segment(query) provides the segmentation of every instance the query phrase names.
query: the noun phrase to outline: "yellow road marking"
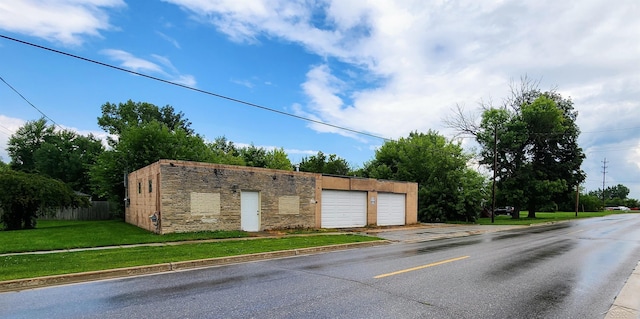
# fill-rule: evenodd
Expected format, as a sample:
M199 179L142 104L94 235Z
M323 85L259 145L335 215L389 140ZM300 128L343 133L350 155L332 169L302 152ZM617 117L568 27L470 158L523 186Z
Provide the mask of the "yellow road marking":
M379 275L374 277L374 279L378 279L386 277L400 274L408 272L422 269L439 265L456 261L468 258L471 256L461 256L463 257L459 257L451 259L441 261L416 267L406 269L384 274Z
M566 235L572 235L583 231L585 230L579 230L577 231L571 232Z

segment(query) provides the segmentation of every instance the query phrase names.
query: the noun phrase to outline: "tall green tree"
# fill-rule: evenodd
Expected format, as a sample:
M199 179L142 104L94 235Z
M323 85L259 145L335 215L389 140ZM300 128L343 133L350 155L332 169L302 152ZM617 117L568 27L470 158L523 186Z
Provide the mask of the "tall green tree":
M7 150L11 160L9 164L12 169L27 172L33 172L36 170L36 166L34 156L35 152L45 143L48 138L54 135L55 130L54 126L48 126L45 118L41 118L34 121L28 121L11 136L8 142Z
M255 145L251 144L250 146L246 147L240 149L240 155L243 159L246 166L255 167L267 167L267 152L264 148L260 147L256 147Z
M88 206L88 200L83 197L77 196L70 187L61 181L40 175L11 170L0 171L0 220L5 230L30 229L35 228L38 215L45 214L49 211L55 208L66 207Z
M47 125L46 120L42 118L36 121L29 121L23 126L9 139L9 152L12 159L12 167L16 170L27 172L36 172L62 181L68 184L72 189L86 193L90 193L90 184L88 174L88 170L95 162L98 155L105 150L101 142L92 135L84 136L69 130L60 130L56 131L54 125Z
M125 174L143 167L162 159L170 159L209 162L213 161L214 157L211 149L199 135L195 134L189 127L190 123L182 113L174 113L174 108L167 106L160 108L150 103L136 103L130 101L126 103L117 105L106 103L102 108L103 115L97 119L103 129L117 137L110 140L111 148L102 154L90 171L90 175L94 188L94 192L117 204L120 214L123 214L125 190L123 181Z
M129 100L124 103L113 104L108 102L101 106L102 115L98 119L99 126L109 133L118 136L125 130L131 127L138 126L152 122L156 122L163 123L169 130L173 131L180 128L189 135L193 135L194 131L190 128L191 122L187 120L182 112L176 112L174 108L168 105L160 107L150 103L142 102L135 102Z
M376 152L373 160L365 164L364 170L367 177L383 179L417 182L419 186L418 197L419 219L422 221L475 220L482 209L483 201L487 199L486 180L481 174L467 167L470 156L464 153L461 146L448 140L433 130L426 133L411 132L407 138L402 138L396 141L387 141Z
M49 138L38 150L34 152L35 165L36 171L47 176L61 180L66 183L73 189L87 194L91 194L91 188L89 176L89 170L95 163L98 157L104 150L103 143L92 135L83 136L68 130L58 132Z
M266 152L266 168L285 170L289 170L289 171L293 170L293 166L287 154L283 148L275 148Z
M481 147L481 163L493 168L495 155L496 162L495 169L500 197L504 204L516 207L513 218L519 218L519 209L527 209L529 218L535 218L535 211L543 206L560 201L574 191L576 186L585 179L585 175L580 167L585 156L577 141L580 132L576 122L577 114L574 110L572 101L553 91L545 92L524 85L522 90L516 91L502 108L485 107L480 125L473 130L466 129L474 135Z
M244 160L239 150L232 141L227 140L227 138L223 136L217 138L212 142L207 144L213 154L213 158L212 162L222 164L239 165L244 166L245 164Z
M302 158L299 167L300 171L336 175L349 175L351 171L351 168L348 162L344 159L334 154L325 155L323 152L319 151L316 155Z
M595 191L588 192L590 193L588 194L596 197L600 199L601 203L607 206L620 206L627 205L628 197L629 192L630 194L630 189L624 185L618 183L618 185L606 187L603 192L602 188ZM637 205L631 205L631 207L635 207Z

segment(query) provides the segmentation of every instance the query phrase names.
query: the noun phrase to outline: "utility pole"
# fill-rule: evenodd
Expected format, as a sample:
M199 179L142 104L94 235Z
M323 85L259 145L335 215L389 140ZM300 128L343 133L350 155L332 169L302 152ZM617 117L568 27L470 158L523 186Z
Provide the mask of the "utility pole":
M605 193L605 189L606 173L607 165L606 167L607 161L605 157L604 159L602 168L603 168L602 174L603 172L603 177L602 194L602 198L603 210L606 209L605 202L605 197L606 199Z
M491 218L491 222L494 223L495 219L494 217L495 213L495 191L497 163L497 126L495 126L494 129L494 151L493 168L493 172L492 193L492 203Z
M579 182L576 186L576 194L575 211L575 217L578 217L579 205L579 187L580 183Z

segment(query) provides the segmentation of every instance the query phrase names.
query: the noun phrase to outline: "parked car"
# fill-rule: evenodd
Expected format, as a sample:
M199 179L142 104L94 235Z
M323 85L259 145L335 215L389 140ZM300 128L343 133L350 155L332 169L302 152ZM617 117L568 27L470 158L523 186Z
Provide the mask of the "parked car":
M610 211L619 210L625 211L630 210L630 208L625 206L608 206L610 207L606 207L605 209Z
M504 207L499 207L494 210L494 215L510 215L513 213L514 209L514 207L510 206L506 206Z

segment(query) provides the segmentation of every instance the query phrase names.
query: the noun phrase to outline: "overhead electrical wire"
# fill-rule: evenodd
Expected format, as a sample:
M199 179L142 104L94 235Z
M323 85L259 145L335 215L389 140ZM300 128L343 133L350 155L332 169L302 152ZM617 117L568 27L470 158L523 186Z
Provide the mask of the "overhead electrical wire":
M348 128L341 126L320 121L286 112L236 98L231 97L197 88L167 80L146 74L130 70L110 64L87 58L51 48L14 38L0 34L0 38L2 38L41 49L99 65L150 79L208 95L267 111L317 124L326 126L353 133L371 137L388 141L392 139Z
M7 136L11 136L12 134L10 129L2 125L0 125L0 133L2 134L6 134Z
M0 75L0 80L3 82L12 90L25 101L32 107L36 110L44 117L49 120L56 126L62 130L62 127L59 125L52 119L43 112L32 103L22 94L10 84L1 76Z

